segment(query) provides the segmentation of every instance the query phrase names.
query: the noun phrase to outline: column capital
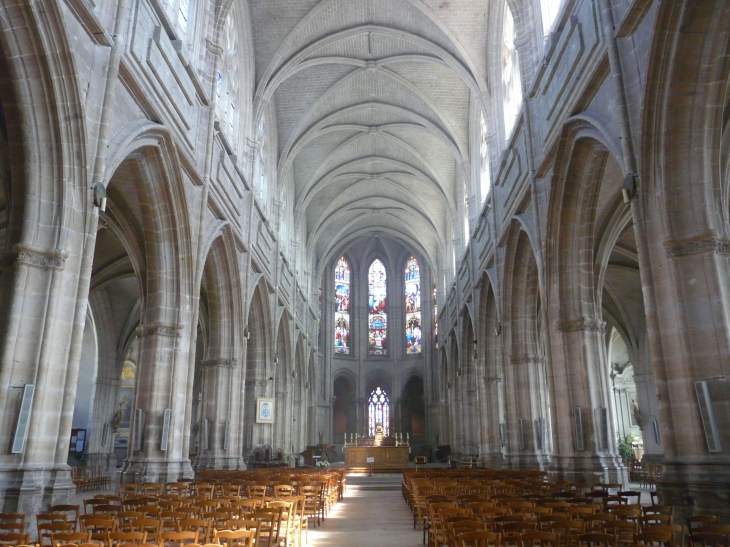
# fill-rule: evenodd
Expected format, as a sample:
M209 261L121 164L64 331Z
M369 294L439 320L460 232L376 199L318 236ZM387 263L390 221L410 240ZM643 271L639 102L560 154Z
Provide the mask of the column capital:
M183 325L179 324L167 324L157 322L140 326L138 332L141 337L154 336L180 337Z
M580 317L557 321L557 325L559 332L573 332L580 331L605 333L606 322L598 318Z
M730 255L730 241L719 237L715 232L706 232L683 238L668 239L663 242L667 253L670 258L676 258L700 254L706 254L711 253L725 255Z
M221 368L230 368L235 369L238 363L236 358L210 358L201 361L201 366L204 368L220 367Z

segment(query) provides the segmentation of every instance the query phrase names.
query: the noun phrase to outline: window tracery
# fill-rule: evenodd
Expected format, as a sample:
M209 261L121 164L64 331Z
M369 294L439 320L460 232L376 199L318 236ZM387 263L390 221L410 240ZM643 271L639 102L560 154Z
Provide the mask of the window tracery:
M239 57L238 50L239 41L238 30L233 16L230 12L226 17L223 39L224 52L221 61L221 69L217 72L215 89L216 97L216 112L221 129L228 138L235 151L237 147L236 143L239 129L238 94Z
M379 259L375 259L372 263L368 271L368 321L369 331L368 335L369 349L369 355L376 356L382 356L387 355L387 313L386 308L387 288L386 286L387 276L385 268L383 264Z
M335 270L335 318L334 341L335 353L344 354L350 354L350 268L346 259L342 257L338 260Z
M405 300L406 322L406 354L420 354L422 351L422 329L420 275L420 269L416 258L411 256L406 264L405 273Z
M382 426L382 434L386 437L390 435L389 425L390 417L389 399L387 393L381 387L377 387L371 393L369 400L368 415L368 437L375 437L378 426Z

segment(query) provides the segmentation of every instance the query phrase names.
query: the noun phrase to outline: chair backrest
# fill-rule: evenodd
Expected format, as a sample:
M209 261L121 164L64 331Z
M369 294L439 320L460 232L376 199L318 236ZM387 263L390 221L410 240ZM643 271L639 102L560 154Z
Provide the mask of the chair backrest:
M180 532L174 531L166 531L159 534L159 542L161 547L169 543L180 546L188 544L195 544L198 540L198 531L184 531Z
M26 533L0 533L0 544L9 545L27 545L30 540L30 535Z
M651 530L636 534L635 539L634 538L635 543L646 545L663 545L669 547L673 547L674 541L674 535L671 533Z
M51 543L54 547L58 545L62 545L71 543L75 544L84 543L90 543L92 539L91 537L91 533L87 532L56 532L51 534Z
M216 531L214 534L214 542L220 544L226 545L229 547L239 546L246 547L252 547L256 532L255 530L238 529L240 530L226 530Z
M23 523L19 522L0 522L0 532L6 532L13 533L11 532L19 533L23 533L25 528Z
M118 531L109 533L109 537L110 547L119 547L119 545L139 545L144 544L147 540L147 533L143 531L137 532L120 532Z
M553 533L541 531L529 531L520 535L519 540L521 547L531 547L544 546L557 547L559 543L559 536Z
M614 547L614 536L610 534L600 533L589 533L587 534L580 534L578 538L581 545L589 547L596 545L604 547Z
M460 543L461 547L499 547L501 544L501 537L499 534L487 531L475 531L461 534L460 537Z

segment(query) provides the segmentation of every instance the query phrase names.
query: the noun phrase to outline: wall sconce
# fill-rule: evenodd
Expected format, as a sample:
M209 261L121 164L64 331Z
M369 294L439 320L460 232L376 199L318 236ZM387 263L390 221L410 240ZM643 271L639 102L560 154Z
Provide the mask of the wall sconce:
M273 358L273 362L276 366L278 363L278 355L279 354L275 353Z
M308 381L305 385L306 390L307 389L310 389L311 387L310 383Z
M249 326L247 323L244 328L244 336L246 340L250 339L250 331Z
M269 378L269 381L273 381L274 379L273 375L272 377L271 375Z
M106 188L102 182L97 182L92 185L94 205L100 209L100 212L105 212L107 199L107 195Z
M502 330L502 325L501 321L498 321L495 327L495 332L496 336L499 336L501 334Z
M477 359L478 354L477 349L477 339L473 340L473 360L476 361Z
M296 370L292 372L292 378L296 379L298 376L297 372L296 371Z

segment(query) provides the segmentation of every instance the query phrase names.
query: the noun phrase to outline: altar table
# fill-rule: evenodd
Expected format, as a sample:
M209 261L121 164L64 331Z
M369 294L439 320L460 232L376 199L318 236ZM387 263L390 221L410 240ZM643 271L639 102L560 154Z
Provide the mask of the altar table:
M379 466L387 465L390 466L408 466L409 462L409 446L389 447L344 447L345 461L346 466L368 466L367 457L374 457L373 466Z

